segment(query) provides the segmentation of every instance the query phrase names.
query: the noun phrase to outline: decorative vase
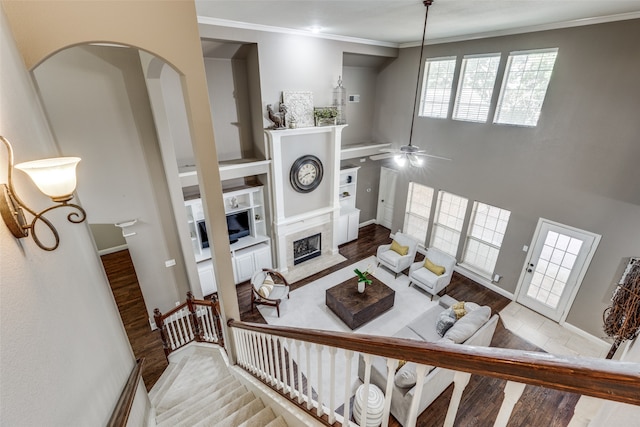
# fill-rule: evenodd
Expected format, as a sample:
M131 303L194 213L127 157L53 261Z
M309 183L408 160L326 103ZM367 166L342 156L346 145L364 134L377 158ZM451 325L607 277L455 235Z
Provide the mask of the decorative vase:
M358 281L358 292L360 293L364 293L365 289L365 282L363 281Z

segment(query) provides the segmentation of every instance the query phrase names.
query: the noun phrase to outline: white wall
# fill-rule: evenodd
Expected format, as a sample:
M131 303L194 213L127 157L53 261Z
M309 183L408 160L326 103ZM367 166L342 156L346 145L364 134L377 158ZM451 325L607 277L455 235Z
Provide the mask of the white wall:
M60 233L61 245L55 252L46 252L36 247L30 238L17 241L4 225L0 223L0 385L0 424L8 426L36 426L105 425L134 363L134 358L86 223L78 225L67 223L64 212L54 212L50 217ZM4 12L0 12L0 61L2 65L0 76L0 132L13 142L17 162L59 155L29 76L18 53L7 24ZM19 184L17 191L28 202L43 208L51 203L19 172L15 177ZM0 181L5 181L6 168L4 148L0 148Z
M33 71L53 130L64 153L77 155L83 158L78 176L81 183L78 190L92 223L115 223L136 218L138 222L126 230L137 234L126 239L134 264L149 316L153 317L154 307L166 312L174 306L176 301L184 301L186 293L189 289L181 250L177 242L177 233L154 125L137 49L97 46L77 46L60 52L50 57ZM176 266L166 269L164 261L175 258Z

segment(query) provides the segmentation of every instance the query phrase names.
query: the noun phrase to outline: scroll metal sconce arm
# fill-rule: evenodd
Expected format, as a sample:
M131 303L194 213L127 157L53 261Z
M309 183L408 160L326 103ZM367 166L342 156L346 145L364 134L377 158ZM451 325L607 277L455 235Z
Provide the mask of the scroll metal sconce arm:
M47 159L24 163L14 166L28 173L42 192L50 197L56 204L38 212L26 205L15 191L12 178L14 165L13 149L9 141L1 135L0 140L6 146L8 154L7 184L0 184L2 192L0 196L0 213L6 225L16 238L23 238L28 236L31 230L31 236L38 247L47 251L54 251L59 245L60 237L53 223L43 215L53 210L61 208L75 209L67 215L68 221L78 224L86 221L86 212L81 206L69 202L73 197L73 191L75 191L75 166L81 160L77 158L63 158ZM54 242L50 245L43 243L36 232L36 224L41 221L51 232ZM24 210L33 216L31 222L26 221Z

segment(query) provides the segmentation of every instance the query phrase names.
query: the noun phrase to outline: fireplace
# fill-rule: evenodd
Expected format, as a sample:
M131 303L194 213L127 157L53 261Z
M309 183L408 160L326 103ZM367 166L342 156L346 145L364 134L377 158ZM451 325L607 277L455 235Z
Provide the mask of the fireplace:
M317 257L321 255L321 234L319 233L293 242L293 249L294 265L296 265L313 258Z

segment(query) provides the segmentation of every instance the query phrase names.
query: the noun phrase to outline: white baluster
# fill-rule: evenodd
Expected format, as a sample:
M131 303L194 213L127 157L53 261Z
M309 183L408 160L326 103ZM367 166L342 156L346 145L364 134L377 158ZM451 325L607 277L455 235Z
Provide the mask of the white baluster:
M303 387L302 381L301 364L301 343L300 341L296 341L296 345L297 353L296 352L297 359L296 357L297 362L298 392L298 403L300 404L302 403Z
M412 399L409 411L409 416L405 427L414 427L416 424L418 407L421 397L425 374L426 369L426 365L417 364L416 371L417 379L416 384L413 389L414 389L414 395Z
M237 334L234 334L234 341L238 344L239 350L239 361L242 366L247 370L247 359L246 346L244 330L233 328L234 332L237 332Z
M470 373L463 372L457 371L454 376L454 389L450 401L444 424L444 426L453 426L455 419L461 401L462 395L470 379L471 375Z
M365 353L362 355L365 363L365 373L363 395L363 400L361 409L360 422L361 427L367 425L369 398L369 390L371 370L371 355Z
M282 377L281 375L282 389L283 393L286 394L288 385L287 380L287 361L285 351L286 338L279 339L280 349L280 357L281 365L282 373L281 371Z
M318 397L317 416L319 417L323 415L323 403L325 400L324 394L323 379L322 364L323 366L322 359L322 352L323 348L320 344L316 344L317 356L317 360L316 365L317 363L318 393Z
M305 342L306 357L307 387L307 409L311 411L312 405L312 400L311 379L311 372L310 349L311 345L309 342Z
M337 349L334 347L329 347L330 359L330 376L329 397L328 418L329 424L334 424L336 416L335 415L335 378L336 380L335 360Z
M251 341L251 352L252 366L254 375L259 376L259 367L258 352L257 333L253 331L249 332Z
M295 385L295 380L293 362L293 354L294 340L287 338L286 340L287 344L289 364L289 394L291 399L295 398L294 397Z
M193 340L195 335L193 332L189 313L187 309L183 309L185 310L185 316L183 317L183 321L187 324L187 328L185 328L185 332L188 328L188 339L187 343Z
M345 399L343 408L344 408L343 414L344 420L343 425L350 425L350 406L351 386L350 382L352 361L354 352L350 350L345 350L345 361L346 365L345 384L345 394L344 392Z
M274 359L273 354L273 337L270 335L266 335L266 341L268 358L267 363L268 361L269 371L270 381L271 385L275 385Z
M605 400L583 395L578 401L574 409L574 413L567 427L588 427L602 406Z
M261 377L266 380L267 376L266 365L266 349L264 343L264 336L261 332L257 334L258 342L258 350L260 370L261 372Z
M169 338L170 344L172 350L176 348L177 346L177 335L176 337L175 332L172 321L170 316L169 318L165 320L165 329Z
M494 427L499 427L506 426L508 422L514 407L520 398L526 385L527 384L508 381L503 392L505 396L498 415L494 424Z
M382 417L382 427L388 427L390 408L391 400L391 396L393 389L395 373L398 366L399 361L396 359L387 358L387 379L385 391L385 397L384 408Z
M283 384L281 372L281 365L282 361L280 357L280 352L278 351L281 346L281 338L275 335L274 340L274 360L276 375L276 388L279 389L283 388Z
M202 307L196 310L200 315L203 337L207 341L212 341L212 336L209 323L209 316L208 307Z

